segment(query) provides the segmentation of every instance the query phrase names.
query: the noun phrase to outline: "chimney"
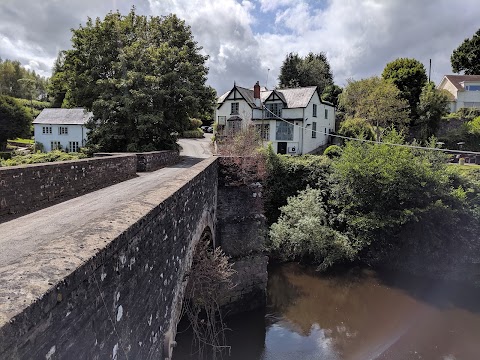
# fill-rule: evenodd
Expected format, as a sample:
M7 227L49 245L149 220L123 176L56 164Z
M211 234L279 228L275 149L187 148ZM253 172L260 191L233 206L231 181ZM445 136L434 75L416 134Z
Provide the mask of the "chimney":
M260 87L259 82L258 80L254 86L254 99L256 106L260 106Z

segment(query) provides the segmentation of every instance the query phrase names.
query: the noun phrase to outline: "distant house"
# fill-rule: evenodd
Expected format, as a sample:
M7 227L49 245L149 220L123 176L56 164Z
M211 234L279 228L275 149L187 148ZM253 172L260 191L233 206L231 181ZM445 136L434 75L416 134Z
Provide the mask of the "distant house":
M34 133L35 141L42 144L47 152L57 149L62 149L68 152L77 152L81 147L85 146L87 138L88 130L85 126L87 121L93 116L91 112L87 112L81 108L70 109L52 108L43 110L33 122L34 128Z
M298 88L269 90L260 87L258 81L252 89L243 88L235 84L231 90L219 97L215 117L217 125L217 131L219 135L228 134L248 125L254 125L263 139L273 143L273 147L276 152L282 154L306 154L329 142L329 134L335 130L335 109L333 104L321 100L316 86Z
M480 75L445 75L438 87L440 89L445 89L451 94L449 106L451 112L455 112L461 108L480 108Z

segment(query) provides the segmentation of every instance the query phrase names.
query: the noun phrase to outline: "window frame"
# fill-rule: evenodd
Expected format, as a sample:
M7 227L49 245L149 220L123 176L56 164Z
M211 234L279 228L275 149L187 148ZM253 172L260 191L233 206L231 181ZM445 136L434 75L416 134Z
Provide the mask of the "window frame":
M239 102L232 102L231 105L231 115L238 115L239 113ZM237 109L234 109L235 108Z
M311 135L312 139L317 138L317 131L316 133L317 128L317 124L316 122L312 122L312 131Z
M59 135L68 135L68 127L66 126L59 126L58 131Z
M79 143L78 141L69 141L69 151L72 152L78 152L80 148Z
M313 104L313 109L312 113L313 112L312 116L315 117L317 117L317 104Z
M294 135L294 125L293 123L280 120L277 120L276 122L275 137L276 141L293 141ZM281 128L286 128L284 129L279 129ZM280 130L285 130L283 131L278 131Z
M42 126L42 134L52 134L52 126Z
M325 119L328 119L328 109L327 108L323 109L325 110L324 115L325 113Z

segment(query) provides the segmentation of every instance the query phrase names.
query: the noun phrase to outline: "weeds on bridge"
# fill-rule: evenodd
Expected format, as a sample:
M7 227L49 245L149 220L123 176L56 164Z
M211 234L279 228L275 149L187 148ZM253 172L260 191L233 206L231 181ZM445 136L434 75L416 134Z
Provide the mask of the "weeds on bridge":
M182 311L189 321L193 334L193 347L197 353L199 359L221 359L223 354L230 351L230 347L226 343L225 333L227 329L221 311L221 305L225 302L228 291L233 289L232 276L235 272L228 258L220 248L212 249L209 238L203 238L197 246L187 285L184 305Z

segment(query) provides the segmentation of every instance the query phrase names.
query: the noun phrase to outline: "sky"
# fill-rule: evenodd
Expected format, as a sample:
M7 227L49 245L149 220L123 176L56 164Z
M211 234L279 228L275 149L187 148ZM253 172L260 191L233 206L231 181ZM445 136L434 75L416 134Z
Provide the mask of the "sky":
M208 83L221 94L232 88L234 82L245 87L252 87L257 80L271 89L277 85L280 68L287 54L291 52L304 56L310 52L324 52L329 60L336 84L343 87L349 78L356 80L380 74L387 63L401 57L415 58L423 63L428 73L429 59L432 59L432 80L438 84L444 74L451 74L450 59L452 51L460 45L465 38L470 38L480 27L480 0L242 0L41 0L0 0L0 58L18 60L25 66L45 76L50 76L53 63L59 51L70 48L71 30L85 23L88 18L104 17L111 10L127 14L134 4L139 14L158 16L174 13L190 25L195 39L209 57L207 64L209 68Z

